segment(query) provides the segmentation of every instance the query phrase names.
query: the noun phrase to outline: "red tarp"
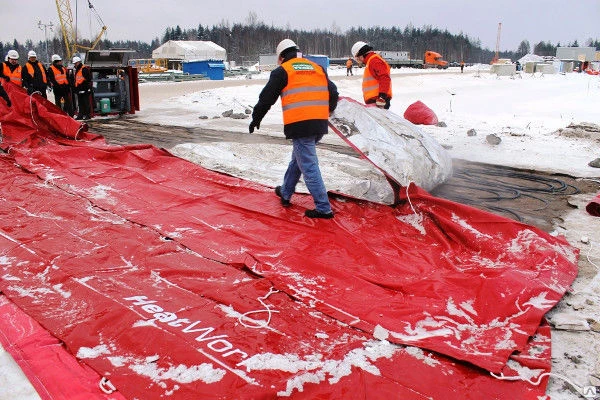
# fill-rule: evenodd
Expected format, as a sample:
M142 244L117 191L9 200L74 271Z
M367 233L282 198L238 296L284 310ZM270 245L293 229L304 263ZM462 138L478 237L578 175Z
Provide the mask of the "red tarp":
M34 320L9 301L5 296L0 295L0 314L2 318L0 325L0 344L12 355L42 399L55 399L62 398L72 400L125 400L118 392L109 396L99 390L101 378L96 372L86 365L78 362L61 344L59 340L51 335ZM6 395L10 392L5 388L2 392Z
M420 101L416 101L407 107L404 114L404 118L414 124L419 125L419 124L426 125L435 125L438 123L438 119L435 113L430 108Z
M292 208L283 208L270 188L209 171L150 146L108 146L97 136L86 134L86 142L69 139L80 128L69 125L67 132L35 128L30 121L48 107L43 99L34 97L28 113L2 115L3 146L10 154L0 158L0 184L4 198L0 205L0 289L100 375L107 376L125 397L149 399L172 395L176 398L270 398L278 395L302 398L436 399L495 398L536 399L544 394L545 379L540 386L495 380L485 370L535 378L550 369L550 340L548 326L539 327L542 317L561 297L576 276L577 249L533 227L434 197L418 188L402 189L403 204L395 208L344 198L331 201L337 217L329 221L305 219L302 212L313 204L309 196L298 195ZM15 88L7 88L12 99L29 102L29 98Z
M587 212L593 216L600 216L600 192L586 207Z

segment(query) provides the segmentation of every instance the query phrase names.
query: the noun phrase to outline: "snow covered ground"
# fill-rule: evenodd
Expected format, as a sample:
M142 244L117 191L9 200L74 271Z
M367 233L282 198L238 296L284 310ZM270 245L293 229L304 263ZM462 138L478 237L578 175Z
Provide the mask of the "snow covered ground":
M472 66L461 75L458 70L437 71L393 70L393 97L391 111L399 115L413 102L420 100L434 110L447 127L429 126L422 128L448 149L453 158L566 174L596 181L600 192L600 169L588 166L589 162L600 157L600 132L589 132L579 129L563 130L571 124L590 123L600 124L600 77L581 74L552 75L522 74L512 78L491 76L485 66ZM584 210L590 196L575 195L571 202L576 208L562 216L563 222L555 227L555 233L564 235L571 244L581 249L580 272L572 290L548 316L550 321L560 327L553 329L553 372L561 376L551 378L548 392L554 400L583 398L565 384L564 377L579 386L600 385L600 360L600 247L600 219L589 216ZM242 115L256 103L258 96L268 77L267 72L248 79L242 78L223 81L204 81L181 83L145 83L140 86L142 110L133 117L147 123L196 127L246 133L250 119L235 119L221 115L229 110ZM239 175L273 186L280 183L292 146L221 143L184 144L173 151L206 166ZM21 396L16 381L26 385L26 378L12 378L16 374L0 348L0 399L32 398L36 396ZM329 72L341 95L360 100L362 69L355 69L355 77L345 77L345 68L332 68ZM281 107L279 101L267 115L255 135L282 136ZM342 162L331 157L341 157L324 151L319 153L322 163L334 165ZM493 133L501 139L500 145L490 145L485 137ZM325 143L344 144L336 135L330 134L324 139ZM4 379L10 374L11 389L7 391ZM324 177L327 185L330 168L324 167ZM471 128L477 132L474 136L466 135Z

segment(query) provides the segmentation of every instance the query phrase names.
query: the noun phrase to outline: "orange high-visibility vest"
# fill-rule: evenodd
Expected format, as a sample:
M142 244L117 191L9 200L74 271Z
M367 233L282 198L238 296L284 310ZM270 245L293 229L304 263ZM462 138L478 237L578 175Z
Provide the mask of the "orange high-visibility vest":
M387 67L387 73L389 74L390 70L389 66L381 56L376 53L374 53L367 62L364 72L362 86L364 102L368 102L367 101L378 97L380 92L379 87L379 83L372 75L369 68L369 64L371 63L374 58L379 58L384 62ZM390 98L392 98L392 91L391 86L386 94Z
M85 80L85 79L83 76L83 69L87 67L84 65L82 65L80 69L77 72L75 78L75 87L77 87L81 85Z
M353 61L349 59L346 62L346 67L349 68L353 66Z
M47 83L46 74L44 69L40 62L38 60L37 65L40 70L42 74L42 79L44 83ZM34 77L34 68L32 64L28 62L25 64L29 73L32 78Z
M20 86L22 86L22 68L19 64L12 72L6 63L3 63L3 72L4 76L6 76L10 78L11 82L12 82Z
M60 69L56 67L52 64L50 68L51 68L54 74L54 76L55 80L58 85L64 85L68 84L68 82L65 68Z
M302 121L316 119L323 119L327 120L329 117L329 95L327 78L325 73L319 65L303 58L294 58L285 62L281 65L287 73L288 79L288 83L281 93L282 106L284 125Z

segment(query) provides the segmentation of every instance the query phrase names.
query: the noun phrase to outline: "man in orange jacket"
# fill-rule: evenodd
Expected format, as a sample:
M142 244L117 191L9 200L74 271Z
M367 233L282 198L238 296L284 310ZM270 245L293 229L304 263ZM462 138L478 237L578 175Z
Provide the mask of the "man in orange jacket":
M18 62L19 56L17 50L10 50L7 55L6 60L2 64L2 68L0 68L0 81L11 82L19 86L22 86L22 68ZM0 97L4 98L6 102L9 107L11 106L11 102L9 97L0 83Z
M351 57L350 56L346 62L347 74L347 76L349 76L353 75L353 70L352 72L353 65L353 61Z
M370 104L375 103L379 108L389 109L392 96L392 90L390 72L390 67L384 59L379 54L375 53L370 45L362 41L358 41L352 46L351 51L355 59L366 66L364 71L362 87L363 91L363 97L366 104Z
M74 85L74 89L77 95L78 105L78 112L75 119L80 120L87 120L91 118L92 112L91 103L92 105L92 74L90 68L82 63L80 56L74 56L72 61L74 65L74 72L75 78Z
M324 68L304 58L298 57L298 47L291 39L283 39L276 48L279 67L272 71L268 82L259 95L259 100L253 111L249 131L251 133L260 127L260 123L272 105L281 97L285 137L292 140L292 157L285 174L282 186L277 186L274 191L280 199L281 205L285 207L291 206L290 199L302 175L315 204L315 209L306 210L304 215L310 218L320 218L329 219L334 217L319 167L316 149L316 145L327 132L329 113L336 109L338 97L337 87L330 81Z
M27 89L28 95L37 92L47 99L47 80L45 68L42 63L38 61L35 51L32 50L28 52L28 62L23 67L22 75L23 81L23 87Z
M66 112L71 116L74 116L71 98L71 87L68 78L67 70L63 65L62 59L57 53L52 56L52 65L48 68L47 73L48 80L54 93L55 100L55 104Z

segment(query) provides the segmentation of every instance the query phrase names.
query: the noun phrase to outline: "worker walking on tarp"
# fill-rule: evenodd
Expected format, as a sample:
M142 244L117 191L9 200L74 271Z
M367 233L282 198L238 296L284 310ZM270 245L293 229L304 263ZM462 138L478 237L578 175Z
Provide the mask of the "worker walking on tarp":
M21 87L22 85L22 66L18 63L19 55L16 50L9 50L5 60L2 64L2 68L0 70L0 81L11 82ZM11 102L9 97L4 89L0 83L0 95L6 102L9 107L11 106Z
M291 160L284 176L283 185L275 187L275 192L284 207L289 207L291 197L301 176L314 200L315 209L305 210L305 217L330 219L334 217L320 170L315 146L327 132L329 113L336 108L338 97L337 87L329 79L326 72L321 66L306 59L297 57L298 48L292 40L285 39L278 44L276 51L279 66L271 72L269 81L260 93L258 102L254 108L249 129L250 133L259 128L261 120L281 95L285 137L292 140L293 147Z
M71 87L68 80L67 74L67 70L63 65L62 59L59 55L55 54L51 56L52 62L51 66L48 68L47 73L49 83L54 93L55 100L55 104L71 116L74 116L71 98Z
M23 87L27 89L28 94L32 94L37 91L42 97L47 98L47 94L46 92L48 83L45 69L42 63L37 60L37 56L35 51L32 50L28 52L28 61L24 65L22 73Z
M76 55L72 60L75 68L74 73L75 77L74 88L78 101L78 111L76 119L81 120L87 120L91 118L91 104L92 100L91 96L92 92L92 75L89 67L83 64L81 58Z
M352 72L353 65L353 61L351 57L350 56L346 62L347 74L347 76L349 76L353 75L353 70Z
M357 61L365 65L362 86L364 100L366 104L370 104L375 103L377 107L389 109L392 96L392 89L390 73L390 67L384 59L378 54L374 52L372 47L365 42L359 41L352 46L351 50L352 54Z

